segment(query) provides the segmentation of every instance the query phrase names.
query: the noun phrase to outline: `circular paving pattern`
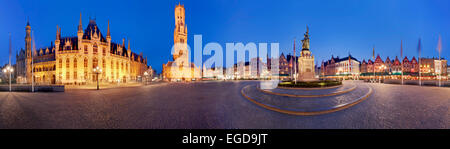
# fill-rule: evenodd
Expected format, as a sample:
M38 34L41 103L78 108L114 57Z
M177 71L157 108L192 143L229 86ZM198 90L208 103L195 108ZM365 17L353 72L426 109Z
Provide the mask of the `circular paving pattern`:
M351 85L353 86L349 88L347 87L339 87L336 91L328 92L330 89L323 90L317 91L318 90L312 91L308 91L313 93L304 93L307 91L302 91L287 89L276 89L270 90L262 89L259 87L257 87L260 92L264 92L264 93L276 95L280 96L295 97L302 97L306 98L319 97L333 96L342 94L347 93L356 89L356 85ZM330 88L333 90L336 88Z
M324 90L310 90L306 91L302 90L289 90L277 88L272 90L264 90L255 85L248 85L242 88L241 93L246 99L255 104L266 109L286 114L297 115L316 115L329 113L339 111L353 106L367 99L372 93L372 88L367 85L361 84L358 86L351 82L338 88L332 88Z

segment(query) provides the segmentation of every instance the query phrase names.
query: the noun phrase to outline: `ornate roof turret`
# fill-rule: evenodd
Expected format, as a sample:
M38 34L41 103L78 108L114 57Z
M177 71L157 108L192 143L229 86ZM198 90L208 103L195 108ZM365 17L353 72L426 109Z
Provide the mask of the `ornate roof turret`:
M95 21L91 19L90 22L86 28L84 32L86 33L83 35L83 39L87 39L91 40L95 34L98 37L101 42L107 42L106 38L103 35L97 25Z

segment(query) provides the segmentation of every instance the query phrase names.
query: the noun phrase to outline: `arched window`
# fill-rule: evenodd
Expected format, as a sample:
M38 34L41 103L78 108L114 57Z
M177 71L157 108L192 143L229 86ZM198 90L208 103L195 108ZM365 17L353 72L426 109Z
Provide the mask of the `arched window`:
M103 56L106 56L106 51L104 47L103 46L102 51Z
M88 66L88 61L86 57L84 60L84 68L87 68Z
M73 63L74 66L74 69L77 69L77 59L75 57L74 61L74 65Z
M93 63L92 67L93 66L92 68L96 68L98 66L98 62L97 58L94 58Z
M88 54L88 48L86 44L84 47L84 54Z
M70 59L68 57L66 60L66 69L69 69L70 67Z
M104 58L102 60L102 69L106 69L106 62Z
M98 53L98 47L96 43L94 43L93 48L93 53L96 54Z
M62 66L62 59L59 59L59 67L61 70Z

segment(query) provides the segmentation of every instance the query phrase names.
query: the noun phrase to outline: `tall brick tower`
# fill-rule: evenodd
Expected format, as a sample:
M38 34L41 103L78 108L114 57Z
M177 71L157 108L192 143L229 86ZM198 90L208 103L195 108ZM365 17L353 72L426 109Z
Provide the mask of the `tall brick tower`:
M173 56L174 61L177 61L182 62L181 65L187 65L189 62L189 53L187 47L187 28L185 22L185 9L183 5L180 4L176 6L175 11L175 20L174 39L174 45L178 43L179 44L181 44L179 46L175 46L175 52Z
M31 72L32 68L31 67L32 55L31 38L31 27L29 21L27 21L26 30L25 44L26 62L26 79L27 83L31 83L31 76L32 78Z

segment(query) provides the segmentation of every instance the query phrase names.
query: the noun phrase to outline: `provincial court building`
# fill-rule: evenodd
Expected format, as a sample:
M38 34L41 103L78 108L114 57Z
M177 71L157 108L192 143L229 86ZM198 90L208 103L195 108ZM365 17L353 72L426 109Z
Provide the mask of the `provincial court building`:
M81 13L78 27L77 36L69 37L61 37L61 29L57 25L56 37L54 42L48 47L36 49L32 47L31 27L28 21L26 26L25 49L20 50L16 57L17 83L31 83L33 77L37 84L84 84L98 81L105 82L131 82L136 81L142 78L145 71L149 69L147 62L147 58L143 56L142 51L139 55L131 51L129 40L126 47L124 37L121 43L112 42L110 33L109 20L107 29L106 38L101 32L95 21L90 19L88 26L83 30L82 24ZM94 68L100 68L101 70L94 70Z

